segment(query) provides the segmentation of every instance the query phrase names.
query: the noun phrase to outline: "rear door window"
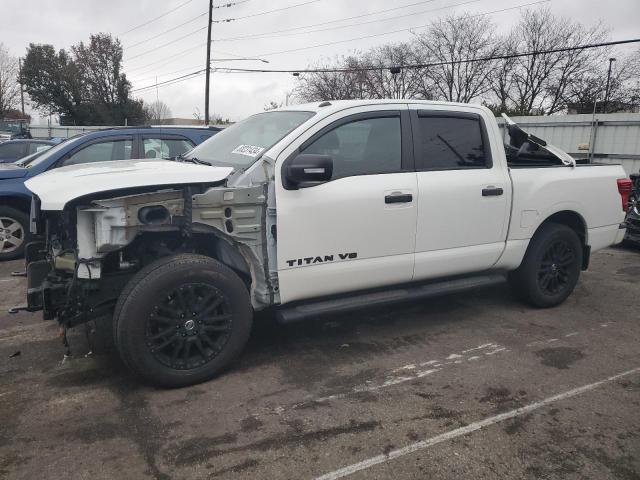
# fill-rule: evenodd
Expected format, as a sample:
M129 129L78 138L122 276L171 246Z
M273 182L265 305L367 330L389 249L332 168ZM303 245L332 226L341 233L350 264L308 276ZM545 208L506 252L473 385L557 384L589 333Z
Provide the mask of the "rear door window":
M429 111L426 115L418 113L416 135L415 161L417 170L447 170L471 168L484 168L491 167L491 158L488 150L480 118L476 115L470 114L439 114Z

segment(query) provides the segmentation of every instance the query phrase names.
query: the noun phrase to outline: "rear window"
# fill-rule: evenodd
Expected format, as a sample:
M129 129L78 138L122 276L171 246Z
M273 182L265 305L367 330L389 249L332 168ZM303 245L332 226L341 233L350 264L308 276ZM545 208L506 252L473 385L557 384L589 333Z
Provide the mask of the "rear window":
M489 159L487 158L480 119L474 116L442 116L429 114L418 118L419 137L416 152L416 169L421 170L443 170L473 168L484 168L491 165Z
M22 157L26 145L23 143L8 143L0 146L0 157L5 158L18 158Z

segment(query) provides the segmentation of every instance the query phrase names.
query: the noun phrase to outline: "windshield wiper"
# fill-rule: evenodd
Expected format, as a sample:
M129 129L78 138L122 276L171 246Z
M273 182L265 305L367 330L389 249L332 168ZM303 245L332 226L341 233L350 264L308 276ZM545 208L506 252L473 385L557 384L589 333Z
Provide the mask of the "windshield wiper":
M175 161L184 162L190 162L196 164L211 166L212 166L212 164L203 160L201 160L195 157L186 157L182 155L184 154L181 154L175 157Z

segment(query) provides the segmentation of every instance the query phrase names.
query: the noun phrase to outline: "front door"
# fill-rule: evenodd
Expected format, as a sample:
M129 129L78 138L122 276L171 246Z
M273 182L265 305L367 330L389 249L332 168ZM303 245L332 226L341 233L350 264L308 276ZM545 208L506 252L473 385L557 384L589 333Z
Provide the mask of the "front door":
M415 147L415 162L419 192L414 280L420 280L467 273L489 269L498 259L504 249L508 226L511 195L511 185L504 159L504 153L491 146L502 148L501 139L488 137L495 132L487 130L484 117L469 107L469 112L455 111L420 110L420 105L410 105Z
M416 217L416 174L411 168L410 122L406 105L382 105L354 108L347 117L339 113L325 119L312 129L315 133L300 140L294 151L286 149L278 163L276 181L278 270L281 302L285 303L306 298L335 294L410 281L413 273ZM295 190L285 190L280 177L280 167L285 159L298 153L328 154L333 160L333 176L329 182Z

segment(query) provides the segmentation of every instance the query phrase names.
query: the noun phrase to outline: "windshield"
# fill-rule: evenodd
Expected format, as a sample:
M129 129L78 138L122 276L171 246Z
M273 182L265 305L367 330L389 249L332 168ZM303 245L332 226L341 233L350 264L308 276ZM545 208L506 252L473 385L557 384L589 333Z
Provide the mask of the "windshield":
M314 112L300 111L274 111L254 115L223 130L190 151L184 158L195 159L220 166L232 166L238 168L246 168L255 162L261 155L289 133L314 115Z

